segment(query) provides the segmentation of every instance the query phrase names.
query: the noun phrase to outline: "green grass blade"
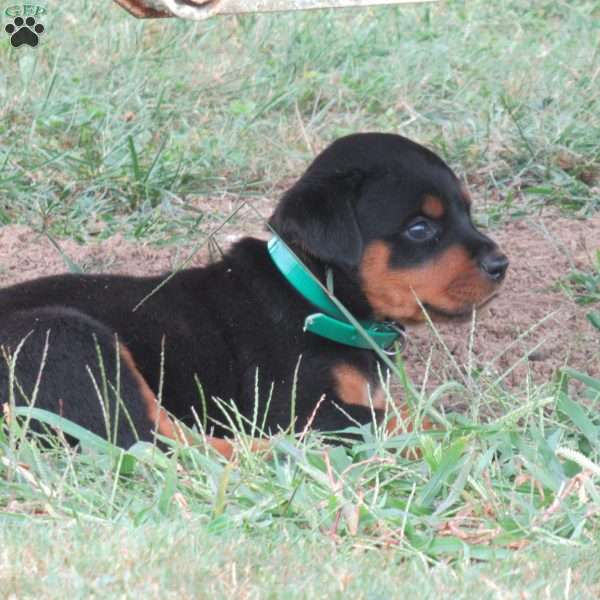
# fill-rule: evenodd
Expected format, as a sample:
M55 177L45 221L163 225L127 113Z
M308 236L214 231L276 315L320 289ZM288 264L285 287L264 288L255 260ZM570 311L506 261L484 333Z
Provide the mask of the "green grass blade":
M417 503L424 507L430 507L438 493L444 484L449 484L449 480L451 476L456 470L460 468L462 463L461 458L465 450L466 442L466 438L459 438L446 449L444 451L443 457L437 468L432 472L432 477L417 496Z
M583 434L586 438L593 446L597 446L599 441L599 429L589 418L586 414L584 408L579 404L569 399L565 394L561 393L557 404L558 409L569 418L572 422Z
M14 409L15 415L35 419L49 426L60 430L78 440L82 446L88 448L113 456L123 452L123 449L119 448L96 434L61 416L43 409L23 406L19 406Z

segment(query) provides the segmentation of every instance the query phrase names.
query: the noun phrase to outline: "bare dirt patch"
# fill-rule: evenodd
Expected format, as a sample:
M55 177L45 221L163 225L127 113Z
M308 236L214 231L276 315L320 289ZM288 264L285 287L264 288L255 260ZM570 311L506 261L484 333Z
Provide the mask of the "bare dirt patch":
M427 326L412 329L405 354L407 369L416 381L420 381L430 360L430 382L459 377L456 366L487 364L509 387L525 385L527 372L537 382L546 382L556 368L566 364L596 376L600 375L600 335L584 317L589 308L577 306L558 283L573 268L590 269L594 253L600 246L600 215L586 220L575 220L554 216L510 222L492 234L510 257L511 263L506 283L499 297L476 318L476 326L471 340L469 323L443 323L436 326L443 343ZM170 270L185 258L193 246L161 248L133 243L117 236L101 242L80 245L73 241L61 240L60 246L64 254L87 271L137 274L155 274ZM24 226L9 226L0 229L0 285L4 286L44 275L68 271L64 258L48 239ZM259 220L247 212L237 222L223 229L216 238L223 249L244 234L267 236ZM209 248L203 247L191 261L189 265L201 265L209 260Z
M414 330L406 354L408 371L419 377L430 354L434 382L443 380L447 374L456 380L457 372L448 356L449 350L460 367L468 364L485 365L510 388L526 385L528 373L535 383L547 382L556 368L567 365L596 376L600 375L600 334L585 317L591 308L578 305L571 299L561 284L565 276L574 269L591 271L596 250L600 247L600 215L587 220L574 220L555 216L510 222L491 234L511 259L506 281L498 297L476 317L474 334L471 341L471 323L447 323L436 326L446 349L431 330Z

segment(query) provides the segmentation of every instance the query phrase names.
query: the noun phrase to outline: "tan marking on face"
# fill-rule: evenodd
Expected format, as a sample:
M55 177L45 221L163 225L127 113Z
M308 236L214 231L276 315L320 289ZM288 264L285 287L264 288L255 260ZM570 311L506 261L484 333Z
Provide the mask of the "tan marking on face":
M157 432L166 437L176 440L182 441L185 437L182 431L169 417L167 413L163 408L159 406L158 400L148 385L142 374L140 373L130 352L124 345L119 344L119 350L121 358L130 371L134 378L144 402L148 419L156 425Z
M422 212L427 216L433 219L441 218L444 214L445 210L443 203L439 197L431 195L427 195L424 199L422 206Z
M469 191L465 184L461 184L460 188L461 190L461 195L465 203L465 204L470 205L472 204L472 199Z
M425 319L415 296L424 304L449 313L463 313L484 302L499 286L486 277L470 257L461 245L452 246L420 267L394 269L389 267L391 251L390 246L382 241L375 241L368 246L363 257L360 270L363 290L377 317L400 320L406 322L419 322Z
M369 385L367 378L357 369L349 365L339 365L333 368L333 374L335 381L335 389L340 398L345 404L369 407L372 405L375 410L381 410L385 408L385 395L383 389L378 386L374 387Z

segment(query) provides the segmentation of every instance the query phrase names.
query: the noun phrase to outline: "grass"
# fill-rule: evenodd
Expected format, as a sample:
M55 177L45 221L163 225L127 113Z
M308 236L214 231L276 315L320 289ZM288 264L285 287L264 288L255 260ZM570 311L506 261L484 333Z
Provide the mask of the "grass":
M121 525L110 527L100 524L87 524L77 529L64 524L52 526L41 524L30 528L23 534L18 526L8 526L0 536L0 543L15 562L4 569L3 591L21 597L43 596L47 598L78 597L133 597L139 594L152 597L217 598L344 598L349 596L368 599L405 597L431 598L448 597L466 600L475 596L500 600L508 598L590 598L598 595L598 553L572 549L564 553L551 548L523 559L517 555L498 563L473 564L454 567L441 563L431 568L419 561L407 562L393 552L371 552L360 547L338 547L333 542L309 535L300 540L283 528L274 535L240 533L221 535L210 534L198 523L176 517L169 523L150 528L134 528ZM50 555L28 551L49 546L57 548ZM85 555L77 551L84 545L91 549ZM54 581L50 593L45 582ZM518 596L517 590L525 590L523 596Z
M220 18L197 24L171 21L137 22L113 4L99 9L91 2L64 2L50 8L42 45L34 51L11 48L7 35L0 39L0 56L5 67L0 78L0 223L24 222L57 235L84 240L120 231L137 240L170 243L186 240L212 216L195 210L197 198L228 194L258 198L273 197L302 170L315 151L342 134L373 129L399 132L434 147L468 179L488 217L495 221L552 204L582 216L597 208L600 156L600 101L595 91L598 81L600 17L597 3L507 2L500 9L484 1L423 6Z
M596 572L587 566L596 555L600 498L600 380L566 368L560 381L519 397L496 383L491 395L481 379L462 388L462 395L473 404L487 400L502 404L501 416L493 420L466 415L445 415L450 425L445 430L405 432L390 437L369 425L353 430L361 439L350 447L329 447L317 433L298 440L284 432L274 439L268 455L248 453L246 437L238 435L238 457L231 463L201 448L176 446L167 454L144 442L123 451L54 415L22 407L14 413L56 424L81 441L82 452L71 450L60 437L24 433L23 422L7 421L0 437L0 456L3 473L0 520L5 561L0 561L0 588L20 595L79 593L172 593L190 595L203 578L206 597L223 597L229 588L240 597L280 596L282 585L295 597L330 597L351 592L361 597L388 597L406 576L403 589L421 590L426 598L453 589L466 596L471 589L487 590L504 598L519 580L518 593L561 592L570 587L587 597L600 585ZM404 394L421 408L461 389L456 381L422 393L406 380ZM584 388L575 393L568 381L577 379ZM372 581L375 564L381 579ZM48 557L48 546L61 548Z
M410 7L219 18L203 23L136 21L115 6L70 0L51 5L41 46L36 49L13 49L4 35L0 45L0 224L26 223L58 240L67 237L84 242L118 233L141 242L190 245L225 216L210 209L212 198L251 199L258 208L267 207L319 149L341 134L372 129L396 131L430 145L467 178L477 200L479 217L493 224L552 207L582 219L600 207L600 99L598 95L600 10L597 2L505 2L500 8L482 0ZM315 434L301 441L283 433L274 441L271 457L249 454L241 436L237 460L230 463L200 449L177 447L166 455L140 444L124 452L78 431L84 450L76 453L55 436L44 448L38 436L24 437L23 424L3 423L0 442L0 597L131 596L238 597L451 597L587 598L599 595L598 548L600 381L569 368L541 386L524 380L521 390L504 386L504 376L485 368L432 390L404 381L405 392L421 410L455 393L472 408L466 415L442 415L449 423L444 431L400 434L390 438L368 426L360 429L361 441L349 448L331 448ZM597 279L595 273L577 273L568 288L597 315Z
M597 249L595 259L590 260L591 264L587 270L573 269L567 276L563 278L562 287L576 303L588 306L597 305L600 301L600 249ZM600 331L600 313L596 310L591 310L587 315L588 319L593 326Z
M284 528L275 534L237 532L233 534L215 535L196 522L174 517L168 525L164 523L151 528L86 524L78 528L63 524L50 526L41 523L22 532L18 525L6 527L0 535L0 543L12 559L0 579L5 593L23 597L62 598L66 596L133 597L142 594L148 597L219 598L344 598L349 596L368 599L405 597L431 598L448 597L465 600L474 596L495 599L524 597L535 598L590 598L598 595L598 553L576 550L558 552L553 547L524 558L517 555L497 563L475 563L455 567L442 563L430 568L420 561L406 562L395 551L372 552L360 547L339 547L330 541L310 534L299 539ZM50 546L57 548L50 554L35 551ZM78 551L83 545L90 549L85 555ZM49 591L48 580L54 582Z
M570 293L576 302L584 305L588 305L600 302L600 249L597 249L595 259L590 266L589 270L582 270L574 269L566 278L566 288Z

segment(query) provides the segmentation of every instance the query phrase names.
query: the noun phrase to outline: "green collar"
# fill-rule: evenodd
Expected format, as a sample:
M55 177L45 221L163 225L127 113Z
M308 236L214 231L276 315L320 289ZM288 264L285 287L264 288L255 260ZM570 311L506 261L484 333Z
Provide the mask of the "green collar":
M282 274L301 296L321 311L310 315L305 319L304 330L339 343L363 349L372 349L368 343L354 325L349 322L329 296L333 296L331 272L328 268L328 294L317 279L300 261L280 237L274 236L268 243L268 250L273 261ZM378 346L385 350L389 347L399 338L405 339L404 328L395 324L368 320L359 322L366 332Z

